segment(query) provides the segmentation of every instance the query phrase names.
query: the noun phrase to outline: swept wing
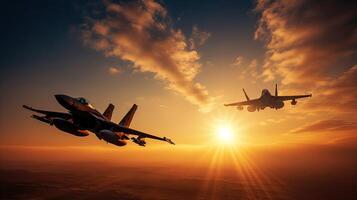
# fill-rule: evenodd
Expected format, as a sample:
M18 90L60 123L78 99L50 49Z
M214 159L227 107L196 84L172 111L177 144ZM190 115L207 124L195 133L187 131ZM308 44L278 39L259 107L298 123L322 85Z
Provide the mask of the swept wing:
M308 95L303 95L287 96L276 96L275 98L280 101L295 100L295 99L304 98L311 97L312 95L310 94Z

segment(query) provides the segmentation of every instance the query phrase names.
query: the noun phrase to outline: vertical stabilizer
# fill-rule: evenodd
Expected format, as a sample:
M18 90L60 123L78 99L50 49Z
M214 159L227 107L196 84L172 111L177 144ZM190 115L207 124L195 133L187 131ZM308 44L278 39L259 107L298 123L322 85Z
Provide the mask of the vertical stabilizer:
M243 87L243 91L245 96L248 102L250 100L247 94L244 89Z
M111 120L113 111L114 109L114 105L113 104L109 104L107 108L104 112L103 114L107 119Z
M138 106L135 103L130 110L128 112L119 123L119 125L126 127L129 127L133 117L136 111Z

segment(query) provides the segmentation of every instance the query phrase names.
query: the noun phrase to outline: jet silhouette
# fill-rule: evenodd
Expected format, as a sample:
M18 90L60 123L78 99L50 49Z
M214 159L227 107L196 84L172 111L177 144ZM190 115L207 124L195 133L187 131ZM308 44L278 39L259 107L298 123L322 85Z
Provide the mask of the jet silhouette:
M250 112L259 111L259 110L263 110L267 107L278 109L280 109L284 107L284 103L283 101L291 100L291 105L296 105L297 103L296 99L310 97L312 97L312 94L304 95L284 96L279 96L278 94L277 83L275 86L275 95L273 96L267 89L263 89L260 97L256 99L250 99L244 89L243 87L243 90L244 94L247 100L245 101L227 104L223 104L226 106L237 106L238 111L239 110L243 110L243 106L247 106L247 110Z
M99 113L84 97L75 98L65 95L54 95L59 104L66 108L69 112L64 113L60 112L48 111L36 109L25 105L22 106L27 109L44 115L45 116L32 115L33 118L51 125L53 125L60 130L73 135L81 137L88 136L90 132L94 133L99 139L118 146L123 146L127 144L127 140L131 140L135 143L141 146L145 146L146 143L144 139L148 138L165 141L171 144L175 144L171 140L165 137L160 137L152 135L129 128L131 122L137 108L135 103L129 111L118 124L111 121L111 117L114 109L114 105L110 104L109 105L103 114ZM130 138L130 135L136 136Z

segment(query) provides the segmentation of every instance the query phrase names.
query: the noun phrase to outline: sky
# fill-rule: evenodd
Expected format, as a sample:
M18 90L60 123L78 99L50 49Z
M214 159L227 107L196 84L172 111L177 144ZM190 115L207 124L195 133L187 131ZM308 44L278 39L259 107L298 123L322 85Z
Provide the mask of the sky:
M47 110L66 111L55 101L53 94L63 94L86 98L102 113L109 103L115 104L113 121L119 121L135 102L139 107L132 123L133 128L153 134L168 137L177 143L177 151L205 146L216 146L222 143L217 136L222 127L231 129L234 136L234 145L241 147L245 146L282 147L312 145L332 145L343 146L345 142L354 145L357 129L356 104L357 62L356 50L357 44L355 3L332 1L264 1L195 1L149 1L6 1L1 8L2 16L0 75L0 85L2 96L0 100L0 144L3 151L15 151L26 158L27 149L47 150L52 148L97 149L116 151L118 147L108 145L92 135L85 138L77 138L31 119L29 112L20 107L24 104ZM268 109L258 112L239 111L232 107L224 107L223 104L244 100L243 87L251 98L259 97L262 89L268 88L272 93L277 82L280 95L304 94L312 93L312 98L300 100L295 107L286 102L284 108L279 110ZM160 142L148 140L149 155L157 151L172 151L176 148ZM130 144L119 151L144 152L134 144ZM8 158L4 152L3 157Z
M117 1L20 1L3 1L1 8L0 89L2 95L0 99L0 167L13 166L21 167L19 161L44 162L64 161L89 162L103 162L134 166L159 166L168 170L159 172L172 175L179 181L178 174L203 174L203 180L236 181L241 178L265 191L263 187L272 187L279 182L288 189L293 188L297 195L310 194L317 199L347 194L355 196L350 187L356 181L357 125L357 48L357 4L351 1L341 2L336 0L316 1L301 0L207 1L173 1L169 0ZM121 148L104 142L93 135L82 138L65 133L30 118L32 113L22 108L23 104L46 110L65 112L55 99L54 94L65 94L75 97L85 97L98 111L103 112L110 102L115 108L112 120L118 123L134 103L139 106L130 127L144 132L173 139L176 145L148 139L145 149L133 143ZM276 83L280 95L312 94L312 98L302 99L294 106L287 100L283 109L278 110L267 108L258 112L240 111L222 104L246 100L241 88L246 90L250 98L258 98L263 88L273 91ZM316 187L319 191L338 192L333 194L316 193ZM207 190L217 182L207 182ZM231 133L229 138L222 137L222 133ZM337 184L341 187L335 190L329 190Z

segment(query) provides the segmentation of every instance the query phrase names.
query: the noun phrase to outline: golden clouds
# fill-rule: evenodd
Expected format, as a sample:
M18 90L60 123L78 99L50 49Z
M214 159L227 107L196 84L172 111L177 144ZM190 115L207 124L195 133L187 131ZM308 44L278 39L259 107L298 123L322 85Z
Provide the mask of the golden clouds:
M309 104L307 104L307 109L330 110L334 110L335 112L348 113L357 113L357 92L356 88L357 84L357 64L342 74L337 78L329 82L324 85L319 87L316 91L319 93L318 98L313 101Z
M292 133L314 132L328 132L347 131L352 131L357 129L357 122L355 121L348 121L337 119L329 119L327 120L322 120L311 123L299 128L292 131Z
M281 77L284 84L298 84L302 86L318 86L329 81L334 77L329 75L333 72L340 72L347 68L356 64L356 51L357 41L356 26L355 22L357 15L355 11L357 7L355 3L341 3L337 1L298 1L294 0L286 1L268 1L260 0L255 10L261 13L258 27L255 34L255 38L266 40L267 55L264 67L264 75L267 80L272 80Z
M357 64L357 44L356 23L357 15L355 11L357 7L355 3L351 4L347 2L342 4L337 1L297 1L293 0L287 1L268 1L260 0L255 10L261 14L258 27L255 34L255 38L265 40L267 49L266 58L263 67L263 77L267 80L275 80L279 77L284 84L291 88L307 88L314 91L316 95L313 101L314 108L329 106L356 110L356 106L351 99L356 99L357 92L351 88L356 85L356 67L350 67Z
M357 15L357 4L353 2L341 2L336 0L318 1L296 0L285 0L271 1L259 0L255 10L261 15L257 27L254 38L266 41L266 56L264 61L262 77L267 81L280 79L287 90L302 89L312 91L315 96L303 108L304 113L323 113L320 120L310 123L291 131L292 133L346 131L356 130L357 92L357 33L356 23Z
M210 33L203 31L199 30L197 26L193 26L192 33L190 39L189 38L190 49L194 49L204 44L206 41L211 35Z
M237 56L235 60L232 64L234 66L240 66L243 62L244 59L243 56Z
M108 70L109 74L113 75L121 73L121 70L119 68L115 67L109 67Z
M209 36L209 33L201 32L195 26L193 30L193 38L187 40L181 31L172 28L166 9L158 3L151 0L145 1L136 1L118 4L114 3L105 3L105 10L103 17L89 20L83 32L84 41L97 50L103 52L108 56L116 56L123 60L130 61L134 64L134 68L142 72L153 72L156 78L165 81L169 89L173 90L186 97L191 103L202 106L210 104L211 100L205 87L199 83L195 83L194 79L199 72L201 67L199 61L200 57L197 51L193 49L200 45L202 45Z

